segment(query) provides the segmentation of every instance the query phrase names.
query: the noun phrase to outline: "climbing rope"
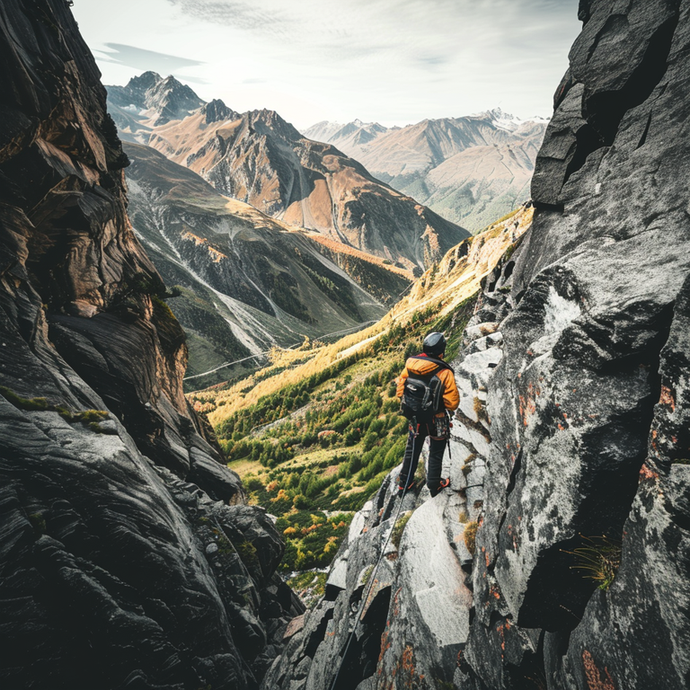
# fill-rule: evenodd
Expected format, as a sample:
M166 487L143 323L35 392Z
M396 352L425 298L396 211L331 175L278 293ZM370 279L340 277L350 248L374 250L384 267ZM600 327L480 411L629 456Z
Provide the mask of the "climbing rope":
M407 477L396 516L389 531L373 570L370 576L366 595L362 597L353 628L349 636L340 659L337 671L329 690L335 690L338 679L351 644L354 637L361 617L375 581L375 577L379 566L385 554L385 550L389 542L400 515L406 493L411 482L415 442L418 436L419 425L417 425L417 430L413 437L411 459Z

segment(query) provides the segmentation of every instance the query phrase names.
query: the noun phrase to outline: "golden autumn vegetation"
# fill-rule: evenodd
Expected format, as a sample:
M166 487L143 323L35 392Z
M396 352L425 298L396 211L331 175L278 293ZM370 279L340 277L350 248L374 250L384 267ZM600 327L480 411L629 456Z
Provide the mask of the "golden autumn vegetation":
M240 474L251 499L276 516L287 545L282 567L288 571L324 567L331 562L348 528L352 516L379 487L385 475L401 462L406 440L407 421L399 415L394 383L408 356L418 351L424 335L433 329L445 332L449 342L447 360L457 353L465 326L473 312L481 281L501 260L506 261L513 245L530 224L533 210L524 208L476 236L461 243L414 283L408 295L375 325L329 345L305 342L301 349L273 352L270 366L237 383L192 393L188 397L197 410L207 413L231 466Z

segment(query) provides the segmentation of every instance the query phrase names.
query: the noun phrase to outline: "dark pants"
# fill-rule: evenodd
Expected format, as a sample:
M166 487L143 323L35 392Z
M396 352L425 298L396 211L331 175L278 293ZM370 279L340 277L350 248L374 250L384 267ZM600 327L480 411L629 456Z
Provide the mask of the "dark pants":
M429 434L428 424L419 424L418 433L415 437L415 430L410 426L404 458L403 466L399 476L399 486L404 486L411 483L417 468L419 457L425 440ZM430 446L427 479L427 485L433 498L439 491L439 485L441 477L442 461L448 440L440 440L430 439Z

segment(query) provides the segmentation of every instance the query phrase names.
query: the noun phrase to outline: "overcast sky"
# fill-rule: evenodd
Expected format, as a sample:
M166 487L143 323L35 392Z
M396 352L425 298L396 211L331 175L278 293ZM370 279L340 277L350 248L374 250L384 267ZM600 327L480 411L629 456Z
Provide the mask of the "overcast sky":
M189 85L204 99L221 98L236 111L268 107L302 128L324 119L347 122L357 118L389 125L414 123L423 119L465 115L496 107L523 118L552 115L552 96L567 66L567 53L581 26L576 17L578 0L250 0L75 0L73 11L83 35L96 56L105 84L123 84L149 68L165 76L172 74Z

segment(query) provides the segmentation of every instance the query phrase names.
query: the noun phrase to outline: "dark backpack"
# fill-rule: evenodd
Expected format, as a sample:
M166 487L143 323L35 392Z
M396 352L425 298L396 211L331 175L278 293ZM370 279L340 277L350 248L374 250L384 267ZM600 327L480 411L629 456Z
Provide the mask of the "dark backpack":
M437 364L436 368L427 374L421 375L417 374L409 375L405 382L400 409L401 414L410 420L415 419L419 422L429 422L437 412L442 411L443 384L437 374L443 369L453 369L446 363L431 357L416 356L411 359L422 359Z

